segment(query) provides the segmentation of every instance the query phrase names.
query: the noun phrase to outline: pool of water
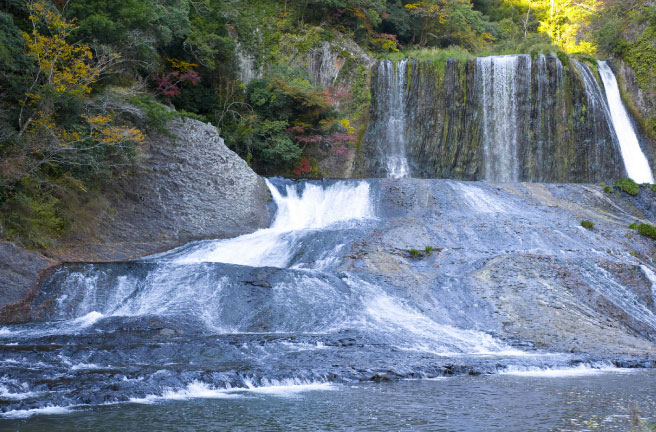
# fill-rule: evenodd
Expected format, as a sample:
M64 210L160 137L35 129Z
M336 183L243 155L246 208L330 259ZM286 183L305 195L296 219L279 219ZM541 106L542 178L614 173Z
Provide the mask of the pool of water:
M656 423L656 370L619 370L612 372L572 370L566 372L506 374L441 378L434 380L404 380L395 382L273 387L265 391L212 392L207 389L191 389L185 393L171 394L164 398L139 400L131 403L90 408L80 407L58 414L40 414L21 419L5 419L0 422L0 430L25 431L97 431L120 430L197 431L279 431L310 430L390 431L403 430L430 431L585 431L590 430L631 431L631 411L637 410L644 424Z

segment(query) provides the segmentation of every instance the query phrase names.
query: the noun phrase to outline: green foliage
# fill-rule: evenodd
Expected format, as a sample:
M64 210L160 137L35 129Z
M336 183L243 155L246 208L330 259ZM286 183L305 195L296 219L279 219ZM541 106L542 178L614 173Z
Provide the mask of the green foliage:
M609 194L614 192L614 189L610 186L605 186L603 190L605 193Z
M580 223L582 227L586 228L587 229L591 229L594 227L594 223L592 221L586 220L582 220Z
M146 116L147 120L145 126L149 129L161 133L167 133L166 124L176 116L176 112L165 106L159 103L150 95L145 94L130 98L130 103L141 109Z
M108 0L86 0L82 2L74 1L68 3L67 17L77 19L78 24L77 37L89 41L95 40L104 44L110 44L123 48L124 57L157 59L157 46L164 46L169 44L173 41L183 39L190 31L189 15L190 11L190 2L186 0L124 0L120 1Z
M367 70L362 66L358 66L351 89L352 101L352 108L351 112L355 121L359 120L362 116L367 114L369 109L371 97L369 78Z
M463 62L475 57L467 49L457 46L451 46L447 48L435 48L414 50L410 50L398 53L392 53L383 55L384 58L396 61L399 61L405 58L411 58L422 61L426 61L437 64L445 64L450 59L454 59Z
M431 246L425 246L425 249L424 250L426 254L429 254L433 252L434 248Z
M408 250L409 254L414 258L416 258L420 255L421 251L417 249L413 248L412 248Z
M637 196L639 194L640 188L633 180L629 178L624 178L626 179L621 179L615 182L615 186L626 193L633 196Z
M4 212L0 212L0 220L5 228L7 237L13 239L30 248L42 248L50 246L54 238L58 236L64 226L64 221L58 212L59 199L46 192L39 190L39 186L28 180L21 183L21 190L6 201L3 205Z
M639 224L634 222L634 223L631 224L627 227L630 229L638 229L639 225Z
M642 235L646 237L648 237L654 240L656 240L656 226L648 224L639 224L637 228L638 232Z
M475 10L469 1L455 0L426 0L428 1L410 2L406 3L405 7L413 18L413 42L420 46L447 47L454 45L458 45L471 49L479 49L486 46L495 39L498 33L498 28L496 24L491 22L479 11Z

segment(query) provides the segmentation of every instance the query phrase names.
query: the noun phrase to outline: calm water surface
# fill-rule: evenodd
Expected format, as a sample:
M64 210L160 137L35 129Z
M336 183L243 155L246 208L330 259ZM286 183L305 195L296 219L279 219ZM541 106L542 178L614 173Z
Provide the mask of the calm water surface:
M37 415L24 419L3 420L0 429L10 431L106 431L110 430L205 431L275 431L308 430L394 431L400 430L435 431L561 431L583 431L587 430L630 431L629 409L638 406L643 418L656 422L656 370L642 370L630 372L613 372L582 376L548 377L501 375L444 378L432 381L407 381L328 386L302 392L283 388L265 393L237 392L211 398L192 398L181 400L163 400L93 408L80 408L67 413L55 415Z

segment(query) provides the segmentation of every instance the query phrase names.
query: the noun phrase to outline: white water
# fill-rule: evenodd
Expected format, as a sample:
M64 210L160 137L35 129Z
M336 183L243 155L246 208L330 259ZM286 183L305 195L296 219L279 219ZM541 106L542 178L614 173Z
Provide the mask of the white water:
M656 275L652 270L647 267L643 265L640 266L640 267L650 282L653 301L656 303Z
M630 373L631 369L618 368L608 364L591 365L585 364L578 365L580 366L561 368L545 368L531 367L511 366L498 373L501 375L509 375L534 378L563 378L582 377L610 373Z
M653 174L647 159L641 149L639 143L638 138L632 124L627 111L622 101L616 78L608 63L604 61L598 61L599 72L605 88L609 108L614 129L619 141L621 153L625 167L629 177L638 183L654 183L654 179Z
M510 56L496 56L477 59L477 77L482 105L484 153L485 161L485 177L486 181L504 182L519 181L518 128L518 111L517 96L518 66L521 56L512 55ZM526 79L530 84L530 75ZM527 70L530 74L530 66Z
M11 419L15 419L28 418L34 415L45 415L62 414L66 414L71 412L71 407L51 406L47 407L24 410L15 410L0 414L4 418Z
M294 250L292 246L304 231L323 229L340 223L365 219L374 217L369 195L369 184L364 181L356 184L340 182L326 187L307 183L301 194L292 186L286 186L286 195L282 195L277 188L266 181L277 207L275 219L270 228L260 230L254 233L231 239L204 243L198 248L177 258L175 262L181 264L208 262L217 262L262 267L267 266L283 268L288 266Z
M378 67L378 79L380 83L379 88L384 90L385 94L381 100L383 104L383 113L386 117L384 124L386 128L383 137L385 145L384 153L387 172L387 176L391 178L403 178L409 176L409 168L405 148L406 110L405 112L406 99L407 71L408 59L404 59L396 65L391 61L380 61Z
M354 277L349 277L345 282L362 294L363 311L357 314L357 319L348 325L352 327L362 327L365 331L375 329L377 334L386 335L390 344L401 350L423 352L443 356L448 356L464 354L479 355L523 355L522 351L513 349L501 341L486 333L476 330L462 329L438 321L399 298L386 293L376 285Z
M327 382L315 382L296 379L284 380L263 380L262 385L255 385L247 378L243 379L245 387L219 388L214 388L207 384L199 381L194 381L182 389L165 389L161 395L149 395L142 398L133 398L129 401L133 403L148 404L169 400L206 399L230 399L243 397L242 393L249 393L283 397L292 397L300 393L310 391L316 391L337 390L336 386Z

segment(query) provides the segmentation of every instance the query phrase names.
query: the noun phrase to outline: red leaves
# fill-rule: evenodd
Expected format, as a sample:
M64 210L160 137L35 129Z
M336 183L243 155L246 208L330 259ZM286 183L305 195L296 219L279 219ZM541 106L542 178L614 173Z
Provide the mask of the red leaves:
M298 176L309 173L311 170L311 165L309 160L305 157L303 157L299 162L298 167L292 171Z
M350 103L352 99L352 96L348 88L344 86L328 86L326 91L322 92L328 102L334 107L338 108L340 104L345 103Z
M201 79L200 75L196 72L190 69L182 72L178 71L171 72L164 76L155 78L154 80L157 86L156 91L162 95L168 97L174 97L181 93L181 85L189 83L188 84L195 86L200 83Z
M353 148L348 144L353 144L358 141L355 136L344 133L337 132L332 134L325 138L325 142L330 145L330 150L337 156L348 156L353 152Z

